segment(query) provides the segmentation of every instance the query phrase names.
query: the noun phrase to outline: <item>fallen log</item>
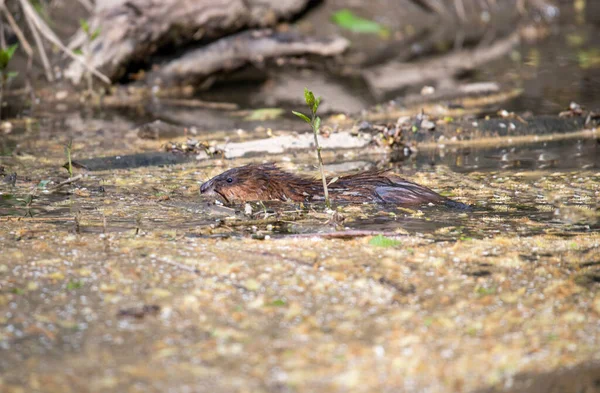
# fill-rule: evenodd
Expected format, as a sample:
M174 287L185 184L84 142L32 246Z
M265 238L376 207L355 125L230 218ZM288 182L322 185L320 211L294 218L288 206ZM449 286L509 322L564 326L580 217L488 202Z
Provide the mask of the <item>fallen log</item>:
M250 30L217 41L204 47L189 51L181 57L169 62L158 71L150 74L149 80L152 84L158 80L165 82L181 82L192 79L201 80L214 73L231 71L250 63L263 63L266 59L284 56L292 56L310 54L322 56L331 56L340 54L348 47L349 43L346 39L339 37L326 38L306 37L292 32L280 33L269 30Z
M98 37L90 43L89 65L99 69L114 82L125 75L129 63L144 61L161 49L166 48L171 49L193 44L204 44L223 36L234 33L246 28L271 27L280 21L290 19L306 8L310 0L140 0L109 0L98 2L89 23L89 31L100 31ZM64 74L77 84L86 72L80 63L72 62ZM81 46L86 40L85 33L81 32L72 40L71 47Z

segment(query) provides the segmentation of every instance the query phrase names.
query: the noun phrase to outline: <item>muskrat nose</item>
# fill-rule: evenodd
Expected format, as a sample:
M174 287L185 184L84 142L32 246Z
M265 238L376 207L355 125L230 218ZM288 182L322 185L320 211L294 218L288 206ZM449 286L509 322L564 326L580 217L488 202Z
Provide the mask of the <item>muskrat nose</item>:
M212 182L208 181L202 184L200 188L200 193L205 193L210 191L211 187L211 183Z

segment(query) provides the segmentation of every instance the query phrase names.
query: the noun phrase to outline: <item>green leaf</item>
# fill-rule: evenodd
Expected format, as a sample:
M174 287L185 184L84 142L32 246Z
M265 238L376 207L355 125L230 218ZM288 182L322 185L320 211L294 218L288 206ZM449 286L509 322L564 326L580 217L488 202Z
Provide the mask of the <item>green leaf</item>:
M378 235L370 239L369 244L373 246L386 248L391 247L397 246L401 244L401 242L397 240L386 237L382 235Z
M306 88L305 87L304 92L305 100L310 109L314 112L315 97L313 93L309 90Z
M321 98L323 97L318 97L315 101L313 112L316 113L321 101Z
M286 306L286 301L283 299L277 299L270 303L271 306L281 307Z
M318 115L315 119L314 125L314 129L318 132L320 128L321 122L320 116L319 118Z
M77 55L83 55L83 50L81 49L76 49L72 51L74 52L73 53Z
M81 281L69 281L67 284L66 289L70 291L73 290L82 288L83 284Z
M13 58L14 53L18 47L18 44L14 44L6 48L5 53L6 51L9 60Z
M347 9L343 9L332 14L332 21L340 27L357 33L365 33L384 34L388 31L385 27L374 21L359 17L351 11Z
M90 41L94 41L100 34L102 29L98 28L97 29L96 28L92 34L91 33Z
M80 19L80 25L82 29L85 33L89 35L89 25L88 21L84 19Z
M14 78L16 78L19 74L19 73L15 71L11 71L6 74L6 78L8 82L9 81Z
M309 124L311 124L311 120L307 116L302 113L294 111L292 111L292 113L302 119Z
M496 293L496 288L494 287L487 288L483 287L477 287L474 292L481 296L485 296L492 295Z
M10 46L3 50L0 50L0 70L4 70L8 65L14 54L14 53L18 47L18 43Z
M29 206L33 201L33 195L31 194L29 194L24 198L25 206Z
M41 189L43 189L47 187L47 185L52 181L50 180L42 180L38 183L37 187Z

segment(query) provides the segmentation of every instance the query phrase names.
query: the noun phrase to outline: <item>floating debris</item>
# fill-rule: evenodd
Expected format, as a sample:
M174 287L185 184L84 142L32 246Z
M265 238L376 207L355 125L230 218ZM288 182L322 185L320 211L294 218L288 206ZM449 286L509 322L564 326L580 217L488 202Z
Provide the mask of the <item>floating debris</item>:
M212 158L215 155L223 155L224 151L218 147L212 146L207 142L201 141L192 140L188 140L185 142L169 142L166 144L164 146L165 151L173 153L188 154L193 154L198 155L205 154Z
M146 304L139 307L134 307L122 309L117 313L117 317L133 317L131 318L141 319L149 315L156 315L160 312L161 308L159 305L153 304Z

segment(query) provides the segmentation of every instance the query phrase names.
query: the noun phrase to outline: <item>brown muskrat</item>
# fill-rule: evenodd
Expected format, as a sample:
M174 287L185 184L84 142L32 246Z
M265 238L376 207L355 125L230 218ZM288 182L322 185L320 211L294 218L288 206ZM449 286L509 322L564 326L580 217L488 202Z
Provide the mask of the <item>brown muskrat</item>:
M301 202L315 202L324 200L322 180L298 176L282 170L272 163L267 164L252 164L228 170L202 184L199 192L205 194L219 194L228 204L242 202L275 200ZM392 173L388 170L373 170L349 175L341 176L334 181L328 178L328 191L332 201L350 203L389 203L406 206L433 203L464 209L469 209L468 205L453 201L425 187L406 180Z

